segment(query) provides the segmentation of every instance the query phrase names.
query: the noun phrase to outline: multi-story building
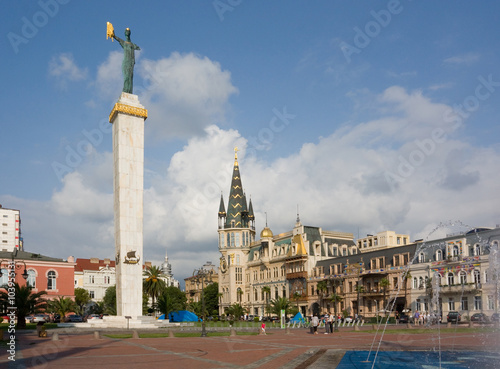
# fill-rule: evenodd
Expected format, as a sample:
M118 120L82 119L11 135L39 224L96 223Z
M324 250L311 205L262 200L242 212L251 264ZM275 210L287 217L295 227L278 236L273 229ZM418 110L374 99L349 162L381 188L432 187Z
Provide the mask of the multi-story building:
M492 229L484 228L473 229L465 233L450 235L444 238L424 242L420 241L416 243L416 256L410 270L412 279L411 293L412 311L427 312L441 315L444 320L449 311L459 311L464 317L468 317L477 312L485 313L490 316L499 309L499 293L500 261L499 257L500 227Z
M102 301L106 292L107 288L116 285L116 277L115 260L108 259L90 258L91 259L78 258L76 261L74 276L74 287L86 289L89 293L91 299L96 302ZM179 287L179 281L175 280L171 272L171 267L166 254L165 260L161 267L162 274L160 278L165 282L166 286L172 286ZM144 268L152 265L151 262L145 262Z
M76 261L74 275L74 288L82 288L88 291L91 299L96 302L102 301L106 291L109 287L116 285L116 278L115 261L109 259L89 258L91 259L78 258Z
M16 249L18 250L22 250L21 230L21 226L20 211L18 210L4 208L0 204L0 251L11 252Z
M219 273L219 291L221 295L220 314L224 314L224 309L235 303L243 305L251 315L261 316L266 314L265 308L269 301L281 297L294 297L297 304L304 313L310 312L312 299L308 279L317 262L338 255L349 255L357 253L358 249L353 240L353 234L347 233L325 231L318 227L303 226L297 215L297 221L293 230L274 236L270 228L266 226L260 234L260 240L255 240L255 219L251 199L248 206L242 184L236 151L227 211L225 209L223 197L221 198L218 216L219 249L221 253Z
M355 255L338 257L318 262L312 283L326 282L326 289L322 292L318 290L317 310L323 312L327 311L333 313L335 309L338 314L345 311L349 315L359 314L365 317L382 316L386 314L386 310L402 312L410 307L410 284L407 276L407 272L416 249L415 244L397 245L397 238L394 238L395 243L389 243L384 246L375 247L376 250L363 252ZM334 307L331 297L334 293L341 298ZM395 232L381 232L376 235L384 234L395 235ZM363 245L367 239L360 239L357 243ZM373 240L372 236L366 237Z
M74 274L74 260L70 257L67 261L62 259L50 257L35 253L23 251L15 250L11 252L0 251L1 270L0 287L8 282L9 263L13 260L16 266L15 271L16 273L15 280L20 286L28 285L32 287L34 292L46 291L46 298L53 299L61 296L66 297L74 298L74 288L73 284ZM27 274L27 278L22 277L25 270Z
M185 283L185 290L186 298L188 302L198 302L202 301L201 293L203 288L207 288L207 284L201 282L197 276L192 276L184 279ZM211 262L212 261L208 261L201 267L206 271L211 273L209 277L207 275L207 283L218 283L218 267Z

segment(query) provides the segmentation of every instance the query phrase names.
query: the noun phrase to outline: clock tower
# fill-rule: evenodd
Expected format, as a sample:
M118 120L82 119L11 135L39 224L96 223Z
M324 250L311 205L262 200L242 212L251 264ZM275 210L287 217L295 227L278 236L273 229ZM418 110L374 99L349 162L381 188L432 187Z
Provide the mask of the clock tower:
M246 262L250 248L250 244L255 241L255 221L251 199L248 206L240 175L237 153L237 148L235 148L234 164L227 210L225 210L224 201L222 194L218 214L218 232L219 236L218 246L221 253L219 273L219 293L221 293L221 300L219 306L219 313L224 315L224 308L236 303L245 306L247 302L244 279L246 271Z

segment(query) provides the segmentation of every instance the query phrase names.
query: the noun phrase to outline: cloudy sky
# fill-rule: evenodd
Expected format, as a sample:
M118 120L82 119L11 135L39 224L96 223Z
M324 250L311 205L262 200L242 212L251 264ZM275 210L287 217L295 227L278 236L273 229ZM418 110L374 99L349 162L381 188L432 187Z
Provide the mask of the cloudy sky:
M500 185L500 122L500 46L498 42L500 5L497 1L337 1L267 1L227 0L205 1L99 1L40 0L6 2L0 27L2 38L1 170L0 205L21 210L23 236L27 250L57 257L114 257L113 222L111 126L106 119L120 94L122 51L118 43L105 39L106 21L112 22L119 37L127 26L132 29L132 41L140 46L135 68L134 91L150 113L145 126L144 258L159 264L167 251L176 278L181 280L208 260L217 262L217 213L221 191L227 204L235 145L239 148L240 169L247 197L252 197L258 233L264 227L266 211L269 225L276 234L293 228L298 205L303 224L352 233L356 237L388 229L410 234L411 240L428 237L441 223L468 226L494 226L500 223L498 192Z

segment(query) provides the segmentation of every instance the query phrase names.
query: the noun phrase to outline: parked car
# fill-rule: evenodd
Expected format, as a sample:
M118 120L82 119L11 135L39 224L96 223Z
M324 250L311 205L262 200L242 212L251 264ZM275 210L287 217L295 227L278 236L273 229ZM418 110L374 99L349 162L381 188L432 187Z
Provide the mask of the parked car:
M91 314L87 316L87 321L92 320L102 319L100 315L98 314Z
M55 323L59 323L61 322L61 318L59 314L54 314L53 318L53 322Z
M447 322L460 322L461 320L461 316L459 312L457 311L450 311L447 316Z
M493 313L491 317L491 321L494 322L499 322L500 320L500 314L498 313Z
M472 315L470 319L471 322L479 322L483 323L488 322L488 317L483 313L476 313Z
M83 322L83 320L81 316L80 315L72 314L67 317L67 321L70 322Z
M35 314L32 321L34 323L42 322L44 323L49 321L48 317L46 315L42 314Z
M32 315L30 316L26 316L25 321L26 319L26 323L33 323L34 316ZM3 321L6 322L10 321L9 320L9 318L7 317L3 317Z
M410 323L410 318L409 316L405 314L401 314L399 318L399 323L403 324L408 323Z

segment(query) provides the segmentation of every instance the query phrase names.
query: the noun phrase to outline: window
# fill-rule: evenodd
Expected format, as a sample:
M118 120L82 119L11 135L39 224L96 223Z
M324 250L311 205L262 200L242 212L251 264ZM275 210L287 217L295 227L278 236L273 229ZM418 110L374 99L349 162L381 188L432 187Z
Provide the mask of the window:
M455 302L453 298L449 298L448 305L448 310L450 311L454 311L455 309Z
M481 296L474 296L474 309L477 310L482 310L482 300Z
M397 237L397 245L400 245L401 243L401 237Z
M435 256L436 261L440 261L443 260L443 255L442 250L437 250Z
M453 248L453 256L457 257L459 254L459 249L457 245L456 244Z
M31 269L27 271L28 275L27 281L27 285L32 288L36 288L36 271Z
M91 284L95 283L95 279L93 275L89 276L89 283L93 283Z
M8 270L4 268L1 269L2 277L0 279L0 286L2 286L8 283Z
M235 246L235 239L234 232L231 232L231 246Z
M56 288L56 275L55 271L49 271L47 275L47 290L55 290Z
M480 250L480 245L475 245L474 250L474 254L475 256L479 256L481 255Z
M420 252L418 259L419 263L424 263L425 261L425 256L423 252L421 254Z
M416 301L416 309L417 311L421 311L422 310L421 307L421 301L422 300L418 299Z
M467 283L466 273L465 271L462 271L459 273L460 283L461 284L463 285Z
M95 294L94 291L89 291L89 296L92 300L93 299L95 298Z
M495 308L495 303L494 296L492 295L488 295L488 309L490 310L494 310Z
M413 288L416 289L418 288L418 281L416 277L414 277L413 280Z
M468 297L462 297L461 302L461 310L468 310Z
M235 235L235 246L239 247L240 245L241 247L240 240L240 235L241 234L237 233Z
M481 283L480 272L479 270L474 270L474 282L475 284L479 284Z
M449 274L448 272L448 285L454 285L454 275L451 271Z

